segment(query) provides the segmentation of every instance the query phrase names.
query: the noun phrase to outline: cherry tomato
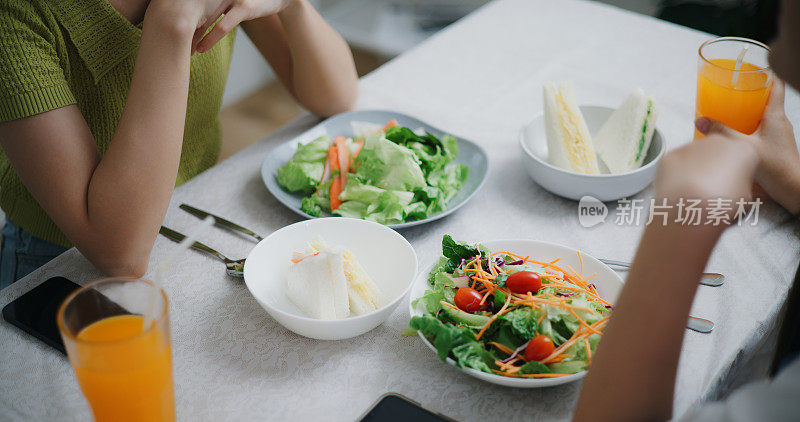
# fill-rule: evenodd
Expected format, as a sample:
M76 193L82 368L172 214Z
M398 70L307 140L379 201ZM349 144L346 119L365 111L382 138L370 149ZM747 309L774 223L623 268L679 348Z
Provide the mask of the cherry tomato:
M482 299L481 293L469 287L461 287L456 291L454 301L457 307L463 311L472 313L480 310L484 307L480 303Z
M554 344L550 338L545 335L540 334L532 338L525 349L524 358L527 361L540 361L551 355L555 348Z
M523 294L530 292L534 294L541 288L542 284L540 275L534 272L526 271L522 271L511 274L507 279L506 282L507 287L512 291L516 293Z

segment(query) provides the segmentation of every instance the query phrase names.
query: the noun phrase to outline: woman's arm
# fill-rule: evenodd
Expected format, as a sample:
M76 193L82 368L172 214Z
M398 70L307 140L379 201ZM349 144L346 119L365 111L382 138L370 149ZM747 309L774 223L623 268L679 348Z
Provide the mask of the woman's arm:
M242 27L274 70L281 81L295 97L301 105L313 113L323 116L328 116L348 110L354 105L358 93L357 76L349 46L306 0L285 0L279 13L266 16L253 5L238 5L245 0L235 0L226 14L197 45L197 52L207 51L228 32L241 22ZM274 0L254 0L249 3L269 3Z
M145 272L150 252L173 190L180 157L187 103L191 42L203 8L198 2L191 11L187 3L154 0L147 11L129 93L117 127L105 155L101 157L89 128L76 105L72 105L29 117L0 124L0 144L25 186L72 243L99 269L110 275L140 275Z
M687 319L698 282L710 254L724 227L707 225L691 226L669 223L662 226L657 218L646 229L624 287L615 305L611 319L583 385L574 420L579 421L623 421L668 420L671 414L676 371ZM756 151L749 142L713 135L672 152L662 159L656 181L657 198L665 198L673 207L680 198L706 200L720 198L732 199L749 198L751 182L758 161Z

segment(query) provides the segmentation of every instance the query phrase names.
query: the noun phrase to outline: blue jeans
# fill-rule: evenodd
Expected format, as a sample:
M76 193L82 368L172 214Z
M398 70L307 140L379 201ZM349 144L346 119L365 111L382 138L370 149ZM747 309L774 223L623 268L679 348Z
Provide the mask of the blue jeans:
M68 249L63 247L32 236L13 222L7 219L1 231L2 237L0 252L0 289L7 287L40 267Z

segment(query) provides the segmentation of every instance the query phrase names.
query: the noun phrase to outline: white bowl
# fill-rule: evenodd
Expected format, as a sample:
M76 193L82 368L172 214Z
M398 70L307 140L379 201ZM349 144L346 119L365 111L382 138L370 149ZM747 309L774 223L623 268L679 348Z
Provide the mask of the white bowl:
M495 240L480 243L492 251L505 250L518 255L529 256L533 259L547 262L560 258L558 265L563 266L567 265L576 271L581 271L581 261L578 256L579 251L569 247L541 241L531 240ZM588 254L581 252L583 274L588 277L596 273L591 282L595 284L600 296L609 303L614 304L624 282L619 275L607 266ZM464 372L476 378L495 384L512 387L523 388L538 388L564 384L582 379L585 375L586 371L562 377L533 379L529 378L515 378L492 374L469 368L459 368ZM438 257L417 276L411 290L410 301L410 316L422 316L425 312L424 304L419 303L414 307L414 300L422 296L426 290L430 288L427 282L429 272L438 261ZM419 332L420 339L433 351L433 358L438 359L435 347ZM456 363L449 356L445 361L457 369Z
M657 165L665 150L665 142L659 130L655 129L651 144L641 167L630 172L618 174L608 174L608 170L598 157L600 168L604 174L580 174L549 164L544 115L542 113L526 126L521 129L519 142L523 152L523 162L528 173L535 182L552 193L573 200L579 200L584 196L591 196L602 201L612 201L631 196L641 191L653 181ZM592 137L596 134L615 110L611 108L599 106L579 106Z
M247 257L244 268L244 279L248 289L261 306L279 323L288 329L303 336L323 340L336 340L354 337L371 330L384 322L407 294L417 271L417 258L414 250L407 240L395 231L380 224L364 220L336 217L303 221L287 226L271 234L257 244ZM352 251L367 272L385 295L389 303L374 311L363 315L334 320L321 320L308 317L286 297L286 274L294 251L303 251L308 241L320 235L330 244L343 246Z

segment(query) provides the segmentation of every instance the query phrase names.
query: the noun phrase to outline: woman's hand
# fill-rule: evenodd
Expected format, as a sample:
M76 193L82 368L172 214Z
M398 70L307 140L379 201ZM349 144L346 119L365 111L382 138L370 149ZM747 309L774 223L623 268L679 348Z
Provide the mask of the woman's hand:
M661 161L656 177L656 197L665 198L671 203L681 199L691 199L708 200L720 198L736 201L740 199L750 200L752 180L758 164L758 157L754 145L741 134L737 136L729 133L727 137L720 134L711 134L706 138L689 144L668 153Z
M195 33L193 44L193 50L202 53L208 51L228 33L242 22L276 14L296 0L223 0L204 20ZM213 25L211 31L207 29Z
M752 135L745 135L731 129L719 122L706 118L697 119L696 126L700 132L719 139L749 143L758 154L758 164L755 174L755 179L769 196L793 214L800 214L800 159L792 126L785 114L784 107L785 88L783 82L775 78L768 103L758 130ZM693 142L701 145L704 142Z

